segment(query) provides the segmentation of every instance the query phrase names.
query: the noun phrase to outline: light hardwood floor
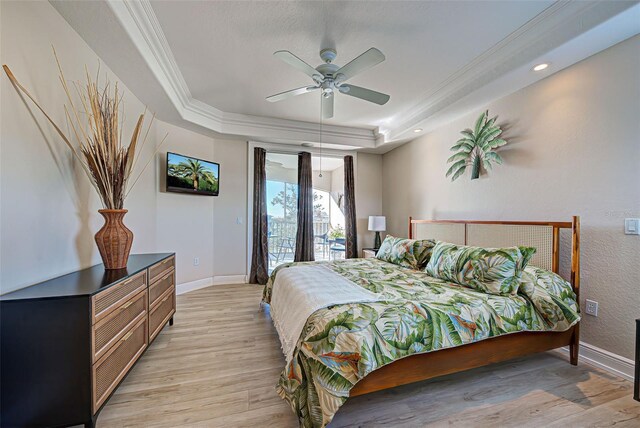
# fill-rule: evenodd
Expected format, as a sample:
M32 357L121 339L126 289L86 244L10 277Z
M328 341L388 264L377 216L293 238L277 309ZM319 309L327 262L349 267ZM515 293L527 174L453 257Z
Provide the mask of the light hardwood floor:
M276 395L274 387L284 364L276 333L269 319L268 309L259 309L261 287L249 285L226 285L211 287L178 296L174 326L165 328L107 404L98 419L98 427L176 427L180 426L205 427L297 427L297 422L289 406ZM584 427L593 426L640 427L640 403L633 400L631 383L588 365L570 366L565 356L551 352L350 399L339 411L330 427L364 426L416 427L420 426L503 427Z

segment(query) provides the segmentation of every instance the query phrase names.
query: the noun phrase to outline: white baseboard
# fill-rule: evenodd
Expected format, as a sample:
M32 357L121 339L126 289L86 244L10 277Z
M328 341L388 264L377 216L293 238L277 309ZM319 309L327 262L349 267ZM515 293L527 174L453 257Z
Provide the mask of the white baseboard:
M213 285L228 284L243 284L247 283L247 279L246 275L228 275L224 276L213 276Z
M185 283L179 284L176 287L176 294L179 295L200 289L212 286L224 284L242 284L246 283L246 275L229 275L225 276L219 276L209 277Z
M200 289L208 287L213 285L213 277L210 277L202 279L176 285L176 294L179 295L183 294Z
M633 382L634 376L634 363L632 360L610 352L587 343L580 341L579 362L581 361L605 370L615 375L626 379ZM558 351L568 355L570 350L566 347L558 349Z

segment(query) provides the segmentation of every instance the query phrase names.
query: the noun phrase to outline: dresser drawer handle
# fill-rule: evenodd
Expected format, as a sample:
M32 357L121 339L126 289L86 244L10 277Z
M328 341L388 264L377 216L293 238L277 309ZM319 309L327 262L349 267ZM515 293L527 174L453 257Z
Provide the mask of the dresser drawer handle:
M133 333L133 329L132 331L129 331L126 335L121 338L121 342L124 342L130 338Z
M121 309L123 310L126 309L131 306L134 302L134 300L131 300L129 301L123 305L122 305Z
M162 299L161 303L163 303L169 299L170 296L171 298L171 293L169 294Z

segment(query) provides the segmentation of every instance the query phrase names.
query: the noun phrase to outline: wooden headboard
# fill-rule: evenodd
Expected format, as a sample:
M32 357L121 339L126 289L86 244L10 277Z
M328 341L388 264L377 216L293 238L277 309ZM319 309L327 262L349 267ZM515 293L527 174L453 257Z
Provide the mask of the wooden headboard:
M518 245L535 247L537 250L530 264L559 273L559 267L560 229L568 229L572 230L571 247L571 270L570 281L576 295L578 294L580 278L579 273L580 221L579 216L573 216L572 221L568 222L488 221L462 220L416 220L409 216L409 239L434 239L461 245L465 245L485 247L504 247Z

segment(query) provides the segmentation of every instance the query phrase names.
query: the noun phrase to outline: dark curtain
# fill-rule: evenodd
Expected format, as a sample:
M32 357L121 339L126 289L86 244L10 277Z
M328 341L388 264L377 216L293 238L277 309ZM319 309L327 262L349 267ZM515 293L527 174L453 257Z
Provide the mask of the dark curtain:
M265 166L266 156L266 151L261 148L254 148L254 174L253 197L253 242L251 266L249 283L266 284L268 280L268 230L266 204L266 170Z
M355 198L354 179L353 156L344 156L344 191L346 232L346 247L345 258L357 258L357 234L356 219Z
M294 261L298 262L303 261L314 261L314 246L313 223L313 200L312 171L311 154L307 152L302 152L298 154L298 177L297 228L295 254Z

